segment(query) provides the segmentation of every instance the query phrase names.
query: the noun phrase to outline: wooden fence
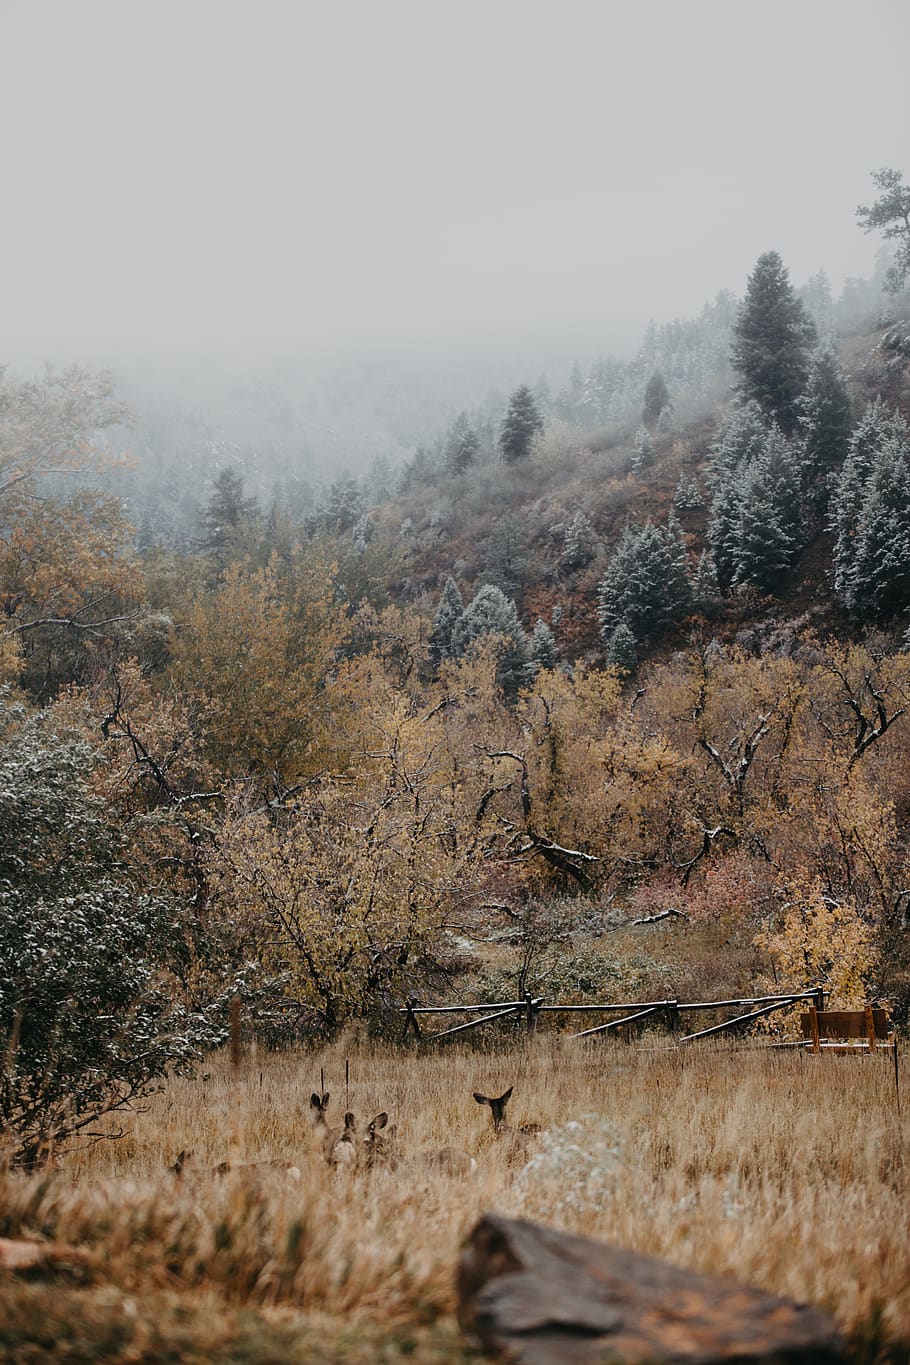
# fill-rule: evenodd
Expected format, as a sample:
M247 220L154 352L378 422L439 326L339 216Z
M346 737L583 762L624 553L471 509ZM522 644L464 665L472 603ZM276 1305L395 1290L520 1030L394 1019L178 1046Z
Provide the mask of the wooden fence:
M573 1004L547 1003L544 997L534 997L527 993L521 1000L465 1005L422 1005L412 998L399 1011L404 1017L403 1038L411 1032L421 1042L437 1042L503 1019L523 1020L527 1035L534 1035L542 1014L609 1014L619 1016L569 1035L578 1040L605 1034L648 1018L663 1021L679 1043L687 1043L738 1028L755 1020L804 1001L813 1003L818 1010L825 1010L825 991L820 985L809 991L770 996L709 1001L684 1002L677 999L642 1002ZM681 1017L687 1012L724 1010L747 1009L746 1013L737 1015L691 1033L682 1033ZM429 1033L422 1031L418 1017L427 1015L477 1015L464 1022Z

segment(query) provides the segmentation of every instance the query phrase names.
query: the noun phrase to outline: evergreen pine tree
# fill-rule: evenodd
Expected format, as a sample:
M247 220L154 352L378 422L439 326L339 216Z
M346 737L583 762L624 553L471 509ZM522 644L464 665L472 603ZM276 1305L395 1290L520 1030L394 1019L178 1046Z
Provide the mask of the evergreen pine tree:
M673 505L675 509L681 511L698 509L704 505L696 476L684 472L680 477L674 494Z
M848 609L860 619L883 620L903 612L910 606L910 446L890 439L878 457L867 485L856 534L846 602Z
M398 478L398 493L406 493L432 482L440 471L440 461L439 454L424 446L418 446L410 461L401 466Z
M638 661L637 657L635 637L625 621L621 621L610 634L606 641L605 654L606 663L621 670L631 676L636 670Z
M558 662L558 649L554 635L549 625L538 617L529 642L529 654L530 670L532 675L541 670L547 670L555 668Z
M527 536L527 524L510 511L495 520L490 533L482 547L484 578L500 587L507 596L520 602L523 585L528 563Z
M732 586L737 567L741 504L744 472L760 458L767 439L768 427L758 402L750 401L728 412L709 450L710 468L708 480L712 493L707 529L707 539L719 588L724 593Z
M386 455L380 453L372 462L366 483L370 499L375 505L388 500L392 495L394 484L394 478L391 465Z
M580 569L586 566L594 556L595 544L595 534L592 524L584 512L578 510L564 533L564 548L561 561L565 568L571 571Z
M499 445L502 458L506 463L514 463L528 457L535 434L543 428L543 423L532 393L527 386L521 385L511 396L509 407L500 432Z
M218 559L223 560L226 556L231 536L244 524L253 518L257 510L256 498L244 497L244 478L236 470L227 467L219 471L215 479L211 498L199 517L204 533L201 543L202 548L209 551Z
M887 412L878 402L872 405L857 428L836 491L833 510L837 536L834 560L835 590L849 611L860 620L887 619L910 606L910 433L901 415Z
M462 412L453 424L446 441L444 458L447 472L451 474L463 474L476 462L479 448L479 438L471 426L467 414Z
M365 511L365 499L358 480L351 475L338 480L331 485L329 496L323 515L324 524L337 532L347 530L356 524Z
M830 528L835 536L833 562L835 594L846 604L853 599L855 544L868 485L879 456L891 438L901 444L907 437L907 428L903 417L886 409L878 396L867 408L855 428L849 443L848 454L836 483L831 506Z
M634 440L634 447L632 461L632 469L638 474L654 463L654 449L650 435L646 427L640 426L636 432Z
M723 477L716 478L709 514L706 536L716 581L720 592L727 592L733 584L738 561L737 549L740 527L740 514L742 490L742 472L725 471Z
M528 641L520 622L515 604L495 585L487 584L481 587L465 608L453 631L452 651L455 656L465 654L477 640L489 636L497 636L503 638L504 646L497 673L500 684L506 691L515 692L526 680L529 661Z
M436 667L444 659L451 657L457 652L454 646L455 631L464 609L463 598L454 579L450 576L446 580L433 621L429 641L429 658Z
M641 528L626 527L610 561L598 591L598 611L603 639L608 640L620 623L625 623L639 642L649 639L665 625L683 615L690 602L690 590L684 567L684 552L677 526L663 530L649 521Z
M367 513L363 513L352 529L352 547L359 554L364 553L373 538L375 531L374 524Z
M759 404L753 400L729 409L709 449L710 471L709 482L740 471L759 456L764 446L768 431L768 425Z
M669 406L670 398L666 382L663 375L659 370L655 370L651 375L645 387L641 417L642 424L650 428L657 424L664 410Z
M699 558L693 582L693 596L697 604L703 606L709 604L720 596L721 592L716 569L712 556L708 550L703 550Z
M812 355L805 391L798 403L798 420L804 443L803 459L805 488L810 501L814 506L823 508L827 501L829 477L832 471L842 465L847 455L851 428L851 405L845 379L840 367L834 346L830 339L824 339Z
M747 292L734 325L731 361L740 378L738 390L743 398L756 400L767 414L772 416L785 434L791 434L796 429L798 418L797 402L805 388L808 372L808 351L815 339L815 328L790 283L788 273L778 253L771 251L760 256L748 281Z
M736 566L733 583L751 585L762 591L772 592L794 560L801 546L800 513L800 475L793 448L780 431L773 429L768 435L761 456L744 472L741 492L739 524L735 548Z
M881 194L872 206L860 206L857 210L857 217L860 225L867 233L880 228L884 237L896 243L892 263L886 272L884 287L891 293L899 293L910 274L910 186L903 183L903 173L889 168L882 168L872 174L872 180Z
M665 536L670 568L667 586L668 604L671 618L676 619L685 614L691 605L692 592L688 572L688 558L685 545L685 537L680 523L675 514L671 513L666 527Z

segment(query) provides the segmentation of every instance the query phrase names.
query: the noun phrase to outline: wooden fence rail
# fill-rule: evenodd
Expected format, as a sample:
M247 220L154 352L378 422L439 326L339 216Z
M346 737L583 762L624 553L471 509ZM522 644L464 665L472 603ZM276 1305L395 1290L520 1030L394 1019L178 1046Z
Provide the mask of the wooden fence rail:
M410 1031L422 1042L436 1041L506 1018L524 1018L527 1034L534 1034L541 1013L610 1013L620 1016L569 1036L576 1039L598 1036L646 1018L664 1015L679 1043L686 1043L725 1032L803 1001L811 1001L819 1011L824 1009L825 993L823 987L818 986L808 991L758 997L689 1002L674 999L640 1002L567 1004L546 1003L544 998L526 994L522 1000L458 1005L422 1005L412 998L399 1011L404 1017L403 1037ZM685 1035L679 1035L679 1017L683 1012L730 1009L748 1009L746 1013ZM422 1033L418 1015L445 1015L471 1014L480 1016L440 1031Z

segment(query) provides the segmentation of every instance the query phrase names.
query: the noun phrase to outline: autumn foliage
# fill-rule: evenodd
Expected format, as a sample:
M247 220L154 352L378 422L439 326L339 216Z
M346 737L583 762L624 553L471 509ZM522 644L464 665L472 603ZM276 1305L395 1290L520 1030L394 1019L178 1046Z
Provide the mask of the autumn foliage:
M632 672L592 656L545 667L527 651L513 668L514 640L489 628L440 651L427 600L389 602L352 569L357 551L323 531L249 518L218 551L135 556L122 507L101 491L65 481L98 465L97 434L125 417L106 383L75 372L29 387L3 383L0 452L0 674L12 703L75 735L86 757L80 783L129 866L130 886L169 907L170 943L151 952L186 1011L207 1010L237 993L268 1037L334 1032L358 1019L388 1030L404 998L537 989L544 980L574 997L625 989L763 991L824 986L835 1003L883 996L900 1019L910 1008L907 938L907 716L910 656L871 638L862 644L793 629L784 647L766 652L712 637L701 620L679 631L675 652L650 655Z

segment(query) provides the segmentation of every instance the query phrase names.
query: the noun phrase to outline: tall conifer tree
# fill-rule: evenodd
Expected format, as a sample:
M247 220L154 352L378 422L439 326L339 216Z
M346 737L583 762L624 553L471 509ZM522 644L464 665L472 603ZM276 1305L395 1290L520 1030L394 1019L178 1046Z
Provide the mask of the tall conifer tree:
M653 636L665 625L683 615L691 603L691 590L685 570L685 557L678 524L673 520L665 530L648 521L642 528L626 527L610 561L598 591L598 611L603 639L610 640L618 625L625 623L638 641L645 641Z
M787 270L779 254L773 251L761 255L748 281L747 292L733 328L732 365L740 376L738 390L743 398L756 400L767 414L773 417L785 434L794 433L798 420L798 401L805 388L808 375L808 353L815 340L815 327L792 288Z
M910 433L902 416L889 411L877 400L869 408L855 430L833 499L832 526L836 533L834 556L835 591L848 610L860 620L884 619L910 607Z
M842 466L847 454L851 429L851 403L845 380L833 343L826 338L812 355L806 388L798 404L798 420L804 443L803 465L806 491L812 504L821 508L827 503L828 481L831 471Z
M735 547L736 566L733 583L751 585L763 591L773 591L794 560L801 545L800 518L800 474L791 444L777 429L771 428L761 455L744 473L741 491L739 524Z
M527 386L522 385L512 394L508 410L501 429L499 443L502 459L509 464L528 458L534 435L543 428L543 422L531 391Z
M438 666L441 661L452 656L456 651L454 645L456 627L462 615L464 606L462 596L452 576L447 578L433 621L429 642L429 655L433 664Z

